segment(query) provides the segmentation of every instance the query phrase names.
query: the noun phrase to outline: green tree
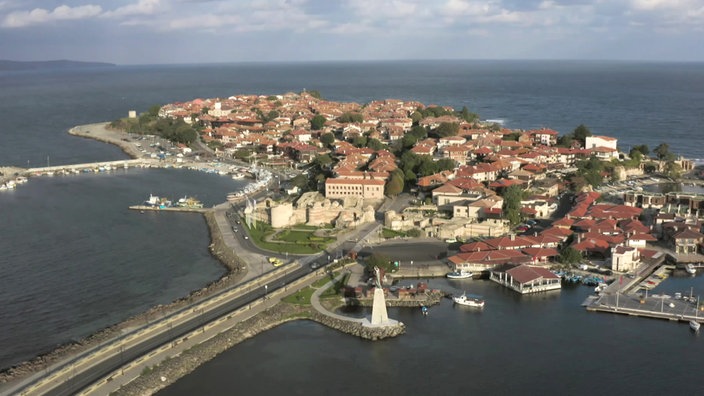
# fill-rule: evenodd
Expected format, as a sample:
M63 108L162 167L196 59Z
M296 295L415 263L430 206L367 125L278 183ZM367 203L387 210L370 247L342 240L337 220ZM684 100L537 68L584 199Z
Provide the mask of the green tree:
M357 147L361 148L362 147L366 147L367 141L368 140L366 136L358 136L354 138L352 144Z
M299 174L292 178L291 180L291 184L301 189L306 189L308 185L309 182L308 177L306 174Z
M365 269L367 273L374 274L374 268L377 267L382 270L386 273L389 273L396 270L395 266L390 257L383 254L377 253L372 253L365 261Z
M459 131L459 123L443 122L433 131L438 137L442 137L453 136L457 135Z
M643 145L637 145L632 148L630 152L630 153L634 153L632 152L636 151L640 152L643 156L647 156L650 152L649 147L645 144L641 144Z
M421 230L417 228L413 228L409 230L406 232L407 236L414 238L420 237L421 235Z
M385 194L388 196L396 196L402 192L404 188L404 173L398 169L393 171L389 179L386 184L385 189Z
M591 131L583 124L581 124L573 130L573 135L574 139L579 141L582 147L585 147L586 141L586 137L591 136L593 136L592 135Z
M645 173L650 174L655 173L658 169L657 164L651 161L644 164L643 168Z
M152 105L147 112L148 115L153 118L157 118L159 114L161 107L160 105Z
M577 174L581 176L585 179L587 183L594 187L597 187L602 184L603 180L604 163L594 156L591 156L589 159L577 162L577 167L578 169Z
M504 135L502 140L511 141L518 141L521 135L521 133L519 132L514 132L506 135Z
M516 184L504 189L502 196L504 200L502 209L505 217L509 221L511 225L516 225L521 222L522 218L520 211L521 207L521 201L523 197L523 190Z
M466 121L467 122L473 122L477 121L479 117L477 114L469 112L469 111L466 106L463 106L462 110L458 113L458 117Z
M233 156L237 159L245 161L249 161L253 153L254 152L250 149L249 149L244 148L236 150L233 154Z
M570 246L566 246L561 250L559 258L561 263L568 264L573 264L578 263L582 260L582 256L581 252L577 250Z
M413 147L417 142L417 138L414 136L410 134L405 134L401 140L402 145L403 149L407 149Z
M377 139L373 138L371 138L367 140L367 142L366 146L376 151L382 150L387 147L382 143L382 142Z
M411 115L411 119L414 125L417 126L418 123L423 119L423 115L422 113L418 111L414 111Z
M321 93L317 90L306 90L302 91L304 92L316 99L322 99Z
M311 120L311 129L314 130L318 130L322 129L324 125L327 120L324 116L318 114L314 116Z
M455 169L456 165L455 161L449 158L443 158L437 161L437 163L438 171L451 170Z
M420 163L417 168L417 172L422 176L426 176L438 173L439 170L438 163L434 161L432 157L428 155L420 155Z
M358 112L345 112L336 119L338 122L343 123L360 123L364 121L364 118L362 114Z
M329 154L324 154L322 155L317 155L313 161L313 163L319 167L320 169L324 169L331 165L333 161Z
M674 154L669 151L669 145L666 143L660 143L653 151L654 153L659 160L669 161L674 159Z
M677 163L673 161L667 161L664 167L664 174L668 177L672 179L679 179L682 175L682 170L681 166Z
M412 184L413 184L416 182L417 178L416 174L411 170L406 170L404 173L404 175L405 183L409 185Z
M324 133L320 138L321 143L325 144L324 145L329 147L332 146L335 141L335 137L334 134L330 133Z

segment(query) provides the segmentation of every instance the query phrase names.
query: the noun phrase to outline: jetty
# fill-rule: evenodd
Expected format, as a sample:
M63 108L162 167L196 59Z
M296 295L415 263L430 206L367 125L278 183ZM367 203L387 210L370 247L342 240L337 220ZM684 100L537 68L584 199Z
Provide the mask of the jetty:
M152 167L157 161L149 159L131 159L129 160L105 161L54 166L38 167L24 169L22 173L28 176L35 176L61 174L77 173L90 171L97 172L115 169L126 169L132 167Z
M147 205L134 205L129 207L130 210L148 211L167 212L185 212L206 213L214 210L210 208L182 207L176 206L167 207L163 207Z
M666 255L662 255L652 263L644 264L638 268L637 274L632 278L621 276L600 293L596 295L589 296L582 304L588 311L613 313L626 315L687 322L693 320L699 322L704 322L704 312L695 298L677 298L664 294L656 294L648 295L649 287L645 287L649 280L664 280L667 276L667 272L675 267L664 265Z

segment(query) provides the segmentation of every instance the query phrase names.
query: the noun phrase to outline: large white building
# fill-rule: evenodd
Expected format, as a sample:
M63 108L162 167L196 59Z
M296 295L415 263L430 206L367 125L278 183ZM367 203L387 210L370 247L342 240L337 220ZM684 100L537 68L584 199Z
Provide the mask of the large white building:
M595 135L596 136L587 136L585 140L585 148L591 150L598 157L602 159L609 159L618 157L617 145L618 139L612 137Z

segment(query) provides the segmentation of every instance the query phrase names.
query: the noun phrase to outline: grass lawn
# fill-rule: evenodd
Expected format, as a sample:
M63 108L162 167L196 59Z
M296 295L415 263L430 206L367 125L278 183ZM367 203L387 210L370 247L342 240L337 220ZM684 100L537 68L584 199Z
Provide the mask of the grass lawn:
M382 237L386 239L398 237L404 237L406 236L406 232L396 231L387 228L383 228L382 231Z
M256 228L247 228L252 241L260 248L280 253L303 254L313 254L321 251L335 239L331 238L326 238L314 237L313 232L285 230L276 236L276 241L267 241L266 238L275 232L269 225L258 222ZM246 227L246 224L242 224Z

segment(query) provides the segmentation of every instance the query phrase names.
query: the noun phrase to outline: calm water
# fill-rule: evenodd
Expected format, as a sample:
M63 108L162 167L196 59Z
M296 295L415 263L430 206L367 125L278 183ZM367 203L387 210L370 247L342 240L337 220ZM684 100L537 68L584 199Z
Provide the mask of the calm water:
M586 312L580 305L591 288L578 286L546 294L521 297L488 281L448 281L440 279L430 281L432 286L459 293L464 289L485 295L487 304L483 311L453 305L449 299L431 308L428 317L422 316L419 309L389 309L389 316L407 324L407 334L381 342L370 342L340 333L313 322L295 322L286 324L237 345L161 392L159 396L177 396L198 394L227 395L244 386L253 395L287 394L300 395L356 395L362 392L393 395L412 394L552 395L634 394L655 395L687 393L700 394L704 389L693 370L699 366L704 347L701 337L691 332L686 324ZM702 287L699 277L668 280L665 284L684 292L691 286Z
M126 155L112 146L66 134L73 125L117 119L133 109L143 113L152 105L203 97L225 97L241 93L274 94L315 88L331 100L364 102L391 97L468 108L486 119L503 119L509 128L551 127L565 134L584 122L593 132L619 137L621 146L644 143L652 147L665 140L674 152L693 158L704 158L701 146L692 143L701 137L704 120L704 64L664 64L549 62L416 62L212 65L204 66L135 66L104 69L0 73L0 165L34 166L123 159ZM72 339L83 336L157 304L166 303L221 276L223 270L207 253L208 238L204 220L196 215L137 214L125 208L146 198L149 193L172 197L195 195L208 204L217 203L238 186L228 178L192 172L132 170L118 173L34 179L14 192L0 192L0 298L0 367L6 367ZM222 376L201 371L183 381L207 382L205 377L220 378L222 390L231 377L262 387L308 383L313 372L328 388L306 387L310 392L341 389L342 384L356 384L358 391L369 387L362 378L386 373L385 389L405 389L410 382L426 390L451 381L451 389L472 389L470 378L506 387L503 393L540 386L527 382L528 375L507 381L494 375L523 370L535 374L541 384L573 383L591 389L611 389L619 371L599 372L594 369L623 355L626 380L640 366L651 379L660 370L670 378L688 374L688 355L695 352L700 340L689 336L683 327L668 323L587 314L579 307L584 289L553 297L521 298L498 291L482 315L455 311L448 303L434 309L430 318L420 320L413 311L391 311L410 326L407 335L385 343L363 343L310 323L295 323L278 328L236 348L211 364L248 364L243 369L231 368L237 375ZM573 382L584 367L599 376ZM534 357L548 345L548 358ZM277 380L255 381L268 375ZM563 373L573 367L572 377Z

